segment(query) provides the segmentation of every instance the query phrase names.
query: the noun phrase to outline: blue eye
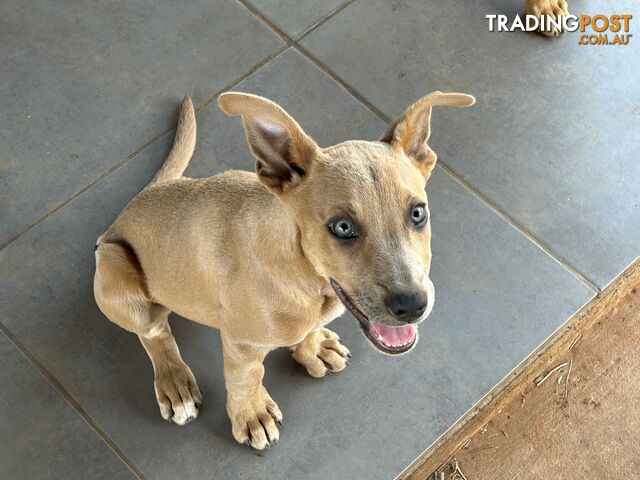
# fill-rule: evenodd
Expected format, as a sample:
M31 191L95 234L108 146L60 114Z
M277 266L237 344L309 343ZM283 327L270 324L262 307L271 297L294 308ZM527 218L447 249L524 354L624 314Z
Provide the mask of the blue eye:
M357 232L355 227L351 221L347 219L342 218L338 218L330 222L329 229L333 236L340 239L350 239L357 238Z
M420 204L413 207L410 214L412 224L416 227L421 227L425 225L428 219L428 216L425 204Z

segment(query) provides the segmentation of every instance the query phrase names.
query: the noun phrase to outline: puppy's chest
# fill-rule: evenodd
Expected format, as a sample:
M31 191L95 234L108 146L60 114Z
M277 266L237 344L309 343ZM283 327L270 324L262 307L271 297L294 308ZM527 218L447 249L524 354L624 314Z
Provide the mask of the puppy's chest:
M344 313L345 309L344 305L341 302L336 296L323 295L320 318L320 323L322 326L326 325L336 318Z
M314 301L307 304L305 308L300 308L292 309L284 314L280 314L275 330L277 335L282 343L288 345L293 345L300 342L312 331L322 327L330 322L344 312L344 308L341 303L337 298L320 295Z

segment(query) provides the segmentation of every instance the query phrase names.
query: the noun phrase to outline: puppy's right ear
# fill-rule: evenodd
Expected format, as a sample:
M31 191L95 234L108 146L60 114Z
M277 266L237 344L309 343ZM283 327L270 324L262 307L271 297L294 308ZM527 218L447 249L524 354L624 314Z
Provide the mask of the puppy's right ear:
M257 160L256 170L261 182L276 193L285 191L295 186L304 178L307 170L318 149L317 144L309 137L305 133L295 120L284 111L280 106L265 98L250 94L230 92L220 95L218 102L221 109L229 115L242 117L247 140L251 151Z

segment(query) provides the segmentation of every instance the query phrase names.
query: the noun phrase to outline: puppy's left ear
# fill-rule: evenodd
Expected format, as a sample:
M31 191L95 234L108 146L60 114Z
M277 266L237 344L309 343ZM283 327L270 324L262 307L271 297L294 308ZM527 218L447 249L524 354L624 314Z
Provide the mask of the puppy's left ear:
M380 140L402 150L415 164L421 172L427 182L436 163L437 155L430 148L427 143L430 136L430 127L431 111L433 106L447 106L466 107L475 104L475 98L471 95L460 93L444 93L436 91L423 97L406 110L387 130Z
M221 95L218 100L220 108L229 115L242 117L246 135L251 151L257 160L256 171L261 182L276 194L286 191L302 181L311 162L319 148L315 142L306 134L294 119L290 116L277 104L263 97L243 93L229 92Z

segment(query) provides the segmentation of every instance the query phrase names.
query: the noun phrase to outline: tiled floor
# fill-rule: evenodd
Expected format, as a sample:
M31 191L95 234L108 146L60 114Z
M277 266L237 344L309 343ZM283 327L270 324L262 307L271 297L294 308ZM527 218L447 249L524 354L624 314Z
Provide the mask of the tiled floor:
M488 33L484 14L515 11L505 1L425 2L368 0L295 2L218 0L183 3L144 0L95 6L74 0L55 6L41 0L0 3L0 58L5 72L0 83L0 330L0 353L3 363L0 397L0 478L146 478L150 479L255 478L392 478L572 314L615 277L640 251L640 129L639 48L633 43L626 47L580 47L574 34L551 40L534 35ZM479 102L465 111L440 109L434 113L433 145L443 162L428 185L433 221L433 274L438 301L414 353L398 358L383 357L370 349L347 314L333 325L354 353L352 364L341 374L313 380L282 350L270 354L265 382L287 417L279 445L261 456L233 442L225 409L218 333L177 318L172 323L182 351L206 394L200 418L185 428L162 422L154 401L151 366L136 338L111 324L96 308L92 294L94 240L150 178L167 154L179 99L187 92L200 104L198 149L187 173L193 176L211 175L228 168L253 169L240 123L223 115L212 101L225 88L263 94L281 103L322 146L351 138L376 139L390 119L418 97L434 89L469 91ZM588 8L609 11L605 2ZM632 10L630 0L619 9Z

